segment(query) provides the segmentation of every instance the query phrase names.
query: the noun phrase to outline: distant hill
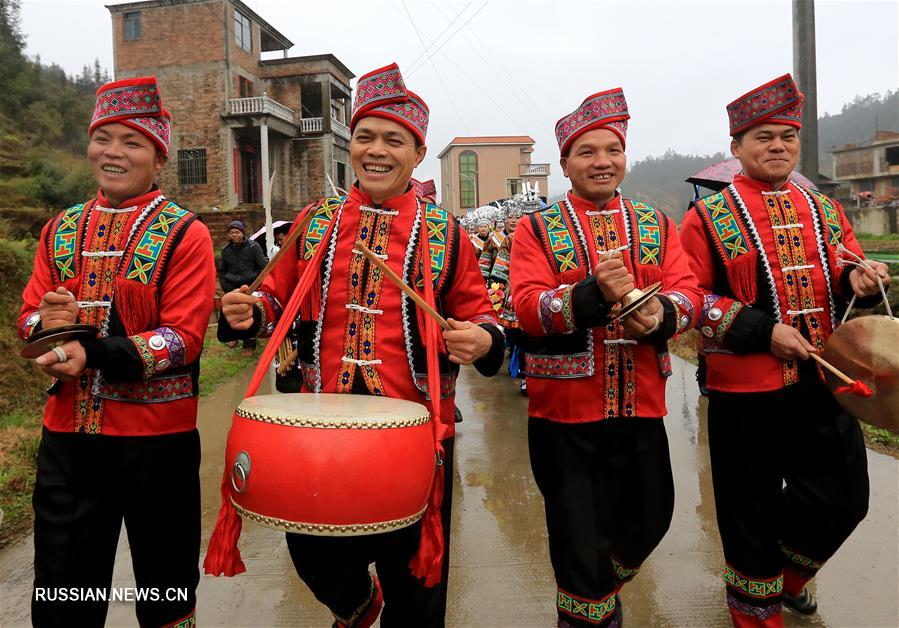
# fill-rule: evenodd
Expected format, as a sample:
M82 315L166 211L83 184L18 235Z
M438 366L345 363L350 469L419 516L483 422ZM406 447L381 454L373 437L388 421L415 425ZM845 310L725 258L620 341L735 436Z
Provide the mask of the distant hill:
M859 143L872 139L877 131L886 130L899 132L899 90L889 91L884 95L878 94L857 97L850 103L846 103L839 114L823 116L819 118L819 148L820 172L829 176L832 171L832 156L828 153L831 149L851 143Z

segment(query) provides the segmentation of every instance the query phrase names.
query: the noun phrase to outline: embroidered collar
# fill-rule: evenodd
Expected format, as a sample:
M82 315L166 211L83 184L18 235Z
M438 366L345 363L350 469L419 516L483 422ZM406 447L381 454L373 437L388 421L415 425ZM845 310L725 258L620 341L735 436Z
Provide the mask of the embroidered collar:
M391 211L389 210L398 211L417 209L418 206L417 199L414 189L410 187L402 194L387 199L379 205L373 202L369 195L360 188L355 183L350 190L349 198L352 203L357 204L360 208L365 207L382 212Z
M576 196L573 192L569 191L564 199L566 203L579 212L583 212L589 215L610 215L620 212L622 208L622 198L620 191L616 191L615 196L599 208L591 201Z
M789 180L777 190L773 189L772 185L767 182L756 179L741 173L734 176L734 184L746 190L747 188L763 195L775 195L786 194L791 191L791 181Z
M111 213L125 213L132 212L153 201L163 193L155 186L149 192L132 198L126 199L117 205L113 205L104 195L102 189L98 190L95 208L100 211Z

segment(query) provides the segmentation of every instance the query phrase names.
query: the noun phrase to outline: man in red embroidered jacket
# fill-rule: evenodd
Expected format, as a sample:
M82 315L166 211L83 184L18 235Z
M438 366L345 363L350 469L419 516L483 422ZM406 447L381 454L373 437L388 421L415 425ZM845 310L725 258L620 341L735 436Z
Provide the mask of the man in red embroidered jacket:
M88 160L100 188L96 197L61 213L43 228L32 275L24 291L18 330L26 341L35 331L74 323L95 325L100 331L95 339L68 342L36 360L55 379L45 408L33 503L35 512L35 572L32 620L36 626L103 626L108 605L103 601L46 602L54 588L109 589L122 520L127 530L137 587L179 588L187 593L187 600L136 601L136 613L141 626L193 625L200 545L199 440L196 428L199 358L212 307L215 279L213 251L209 230L193 214L167 199L152 181L168 157L170 123L154 77L116 81L100 88L89 132Z
M667 532L673 510L673 483L664 422L666 376L671 373L665 340L692 326L701 303L698 287L673 225L664 214L642 203L623 199L616 189L626 173L625 144L628 115L623 91L617 88L592 95L555 125L563 170L573 188L560 203L526 216L517 227L511 265L512 295L519 322L527 334L525 360L529 398L529 445L533 475L544 497L551 558L558 588L558 626L620 626L621 610L617 594ZM625 322L610 322L613 306L635 287L645 287L661 281L663 290Z
M351 160L358 179L346 197L324 199L306 208L293 225L300 225L309 211L314 215L308 227L263 284L258 297L235 291L223 296L223 312L232 329L248 334L271 334L281 310L319 246L326 246L318 285L312 289L309 302L301 305L298 327L300 360L306 392L380 395L419 402L434 410L428 393L424 319L412 303L353 247L360 239L404 280L423 292L423 259L430 258L437 306L454 328L442 334L448 354L439 356L441 428L444 434L443 561L436 585L412 574L409 564L419 545L421 523L393 532L362 537L338 538L287 533L287 544L298 573L320 601L334 613L338 626L370 626L381 611L383 583L383 626L443 626L445 614L451 503L454 400L455 381L459 364L474 364L482 374L494 375L503 360L503 336L491 308L472 247L456 220L441 208L418 201L409 176L425 156L428 109L418 96L406 89L398 67L394 64L364 75L358 82L351 125ZM370 578L368 567L374 561L379 579Z
M728 105L732 154L742 162L743 172L723 191L696 201L683 222L682 238L705 296L700 326L703 336L716 341L717 349L707 353L709 400L709 440L718 523L724 549L727 599L734 626L782 626L781 601L800 613L813 614L817 606L805 586L866 515L868 492L865 448L857 420L842 410L824 384L809 354L821 350L853 295L861 307L877 304L879 289L874 273L889 281L885 265L873 262L874 272L840 264L842 246L860 256L861 249L839 204L816 191L789 181L798 159L802 96L788 73L747 93Z

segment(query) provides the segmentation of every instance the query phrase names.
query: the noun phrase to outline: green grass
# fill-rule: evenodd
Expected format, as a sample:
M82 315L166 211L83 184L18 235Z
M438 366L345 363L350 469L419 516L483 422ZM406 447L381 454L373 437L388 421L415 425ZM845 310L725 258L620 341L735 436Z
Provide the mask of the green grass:
M41 417L43 406L43 387L47 380L43 375L26 383L24 391L21 375L24 361L17 359L14 368L0 369L0 390L5 376L9 388L18 385L20 390L17 396L21 401L0 414L0 508L3 514L0 518L0 548L26 533L31 528L33 517L31 501L35 478L37 449L40 441ZM200 388L201 398L213 393L217 387L257 360L261 353L261 346L252 357L241 357L239 349L231 349L218 342L215 337L215 328L210 328L206 334L201 362Z

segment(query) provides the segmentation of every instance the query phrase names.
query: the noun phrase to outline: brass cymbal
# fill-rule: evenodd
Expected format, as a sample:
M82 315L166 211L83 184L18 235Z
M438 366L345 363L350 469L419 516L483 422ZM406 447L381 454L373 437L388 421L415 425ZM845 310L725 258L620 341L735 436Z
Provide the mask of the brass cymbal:
M867 398L845 393L835 394L836 400L848 411L859 419L873 426L899 432L899 319L876 315L855 318L837 328L825 345L822 357L852 378L864 382L875 394ZM830 389L834 390L846 384L826 370L825 379Z
M32 359L40 356L66 341L82 337L95 337L99 331L97 327L91 325L73 324L61 326L39 331L32 336L20 351L21 357Z
M635 296L624 305L609 319L612 322L625 317L641 307L660 291L662 286L661 282L657 282L643 289L636 289L627 295L627 297Z

